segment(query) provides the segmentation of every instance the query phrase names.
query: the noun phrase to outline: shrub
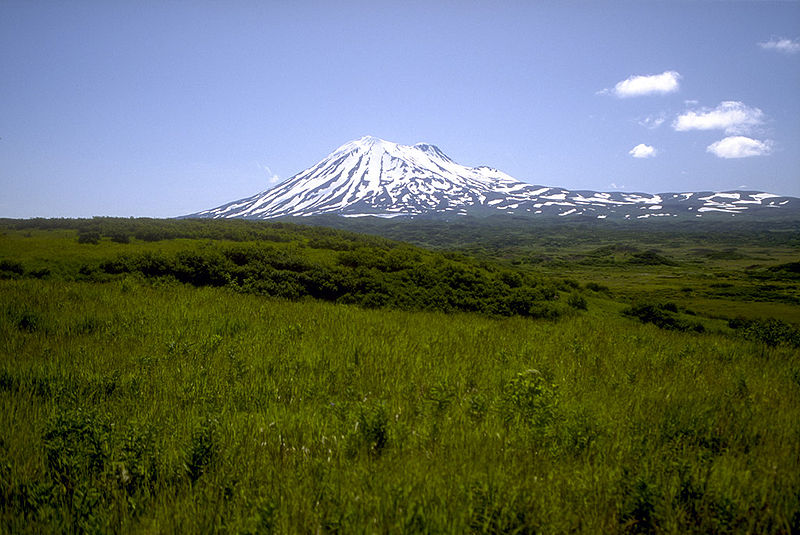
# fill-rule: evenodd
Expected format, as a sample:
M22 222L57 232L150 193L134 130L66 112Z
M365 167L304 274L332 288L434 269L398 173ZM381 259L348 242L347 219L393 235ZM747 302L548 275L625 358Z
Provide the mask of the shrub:
M348 454L353 457L360 451L365 451L371 455L379 456L389 444L389 416L384 404L377 402L371 402L360 406L358 418L348 444Z
M653 251L646 251L642 252L634 253L628 261L629 264L642 265L666 265L673 266L677 264L675 262Z
M597 283L593 282L590 282L585 285L585 288L594 292L599 292L608 293L610 290L607 286L601 285Z
M653 490L646 480L638 478L633 486L625 489L625 499L620 517L620 524L622 524L624 532L634 534L655 532L657 526L655 522L655 498Z
M77 242L83 244L98 244L101 238L100 232L93 230L82 230L78 232Z
M580 310L587 310L587 303L585 298L577 292L573 292L568 296L567 300L567 304L573 308Z
M185 465L185 470L193 485L204 474L213 463L217 456L217 428L216 421L211 419L205 419L193 433L191 439L186 456Z
M638 303L624 310L623 315L639 319L643 323L650 323L660 328L669 330L686 331L704 332L705 329L702 323L687 321L677 316L677 306L673 303Z
M113 232L109 235L112 242L126 244L130 242L130 237L128 233L122 232Z
M6 316L17 329L21 331L30 333L41 330L44 326L43 321L39 313L24 306L20 307L12 307L6 310Z
M16 261L11 260L7 259L2 259L0 262L0 279L9 278L16 278L24 274L24 268L22 264Z
M748 339L762 342L771 347L775 347L779 345L784 344L796 347L800 347L800 330L785 321L773 318L756 320L749 320L739 318L728 321L728 326L738 331L740 335Z
M535 369L530 369L523 372L518 373L504 385L502 393L502 408L504 421L508 424L516 422L525 422L534 427L541 427L553 422L555 407L557 400L557 389L556 385L546 380L542 373Z
M63 486L69 497L80 483L95 479L102 475L109 459L109 442L110 426L103 418L79 408L58 413L48 424L47 429L43 437L46 457L46 468L53 481Z

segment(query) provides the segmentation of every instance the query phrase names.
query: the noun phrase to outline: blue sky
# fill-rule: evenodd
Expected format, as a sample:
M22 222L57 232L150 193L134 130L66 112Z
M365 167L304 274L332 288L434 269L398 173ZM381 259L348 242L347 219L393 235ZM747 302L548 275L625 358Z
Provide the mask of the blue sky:
M643 191L647 192L750 189L800 196L800 2L602 1L593 2L357 1L327 2L154 2L62 2L1 0L0 15L0 217L175 216L205 209L256 193L311 166L343 143L367 134L403 144L432 142L460 164L493 166L525 182L576 189Z

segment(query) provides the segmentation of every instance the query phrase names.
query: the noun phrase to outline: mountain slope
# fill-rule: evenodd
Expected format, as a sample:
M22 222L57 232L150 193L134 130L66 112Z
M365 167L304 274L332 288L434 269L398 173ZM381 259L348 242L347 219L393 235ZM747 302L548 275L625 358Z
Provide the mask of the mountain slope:
M430 144L402 145L367 136L343 145L317 164L274 187L250 197L187 216L192 217L265 219L286 216L307 216L327 214L350 216L374 215L383 217L503 212L516 215L587 216L599 218L642 218L685 215L759 213L799 211L800 199L753 191L664 193L658 194L580 191L532 185L519 181L496 169L484 166L473 168L457 164L435 146Z

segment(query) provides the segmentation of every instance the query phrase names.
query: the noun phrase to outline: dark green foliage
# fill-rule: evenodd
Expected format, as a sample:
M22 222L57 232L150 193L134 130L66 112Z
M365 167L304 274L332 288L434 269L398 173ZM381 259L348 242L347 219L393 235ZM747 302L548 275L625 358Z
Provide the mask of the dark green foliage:
M379 403L377 404L371 404L361 408L358 421L359 427L358 431L364 446L372 453L379 456L389 443L389 433L388 431L389 419L385 406Z
M11 324L19 330L24 332L31 333L44 328L44 322L36 310L25 304L9 303L5 309L5 315Z
M580 310L587 310L588 305L585 298L581 294L577 292L573 292L568 296L567 300L567 304L573 308Z
M95 245L99 243L101 236L100 232L95 230L88 229L86 230L82 230L78 233L77 242L83 244L91 244Z
M104 236L117 243L130 243L131 238L147 242L155 242L176 239L210 239L242 242L255 241L287 242L296 239L297 232L306 227L294 223L265 221L195 219L180 219L118 218L97 217L90 219L45 219L37 218L25 220L0 219L0 226L20 230L76 230L79 236L84 236L82 243L96 243ZM321 246L326 249L345 250L351 248L352 233L324 228L316 231L313 237L313 246ZM386 240L374 239L376 243Z
M590 290L594 292L600 292L609 293L609 288L606 286L594 282L590 282L585 285L586 289Z
M7 259L2 259L0 262L0 278L15 278L21 276L25 272L23 265L19 262Z
M651 323L659 328L680 331L685 331L704 332L705 329L702 323L686 320L678 316L678 309L676 303L641 303L635 304L623 311L624 315L636 318L645 323Z
M751 272L751 277L758 279L762 279L778 281L795 281L800 280L800 262L789 262L771 266L766 269L762 269Z
M123 231L113 231L108 234L112 242L125 244L130 243L130 235Z
M800 347L800 329L784 321L774 318L759 320L750 320L739 318L728 321L729 327L736 330L739 334L745 338L762 342L771 347L775 347L779 345L784 344L794 347Z
M631 264L654 265L675 265L674 261L668 259L654 251L645 251L643 252L634 253L628 261Z
M535 369L529 369L516 375L504 385L502 396L503 418L508 423L516 423L523 422L535 428L542 428L554 422L556 405L558 398L556 385L546 379L542 373Z
M638 479L631 488L625 489L625 500L621 515L620 522L625 533L639 534L642 533L653 533L656 528L655 509L653 492L645 479Z
M370 308L399 308L404 309L476 312L502 316L517 315L539 317L558 317L559 311L542 303L558 299L556 288L540 278L505 270L492 271L460 261L407 248L361 248L339 253L335 265L311 261L301 250L258 245L228 247L209 246L177 253L171 256L149 253L125 255L100 263L99 270L110 275L138 273L147 277L171 277L179 281L199 286L228 286L243 292L295 299L306 296L329 301L357 304ZM574 308L586 308L580 306L580 300L570 302Z
M301 219L306 224L313 224L384 236L393 239L432 246L453 248L465 245L495 250L510 250L521 245L537 244L553 248L565 248L577 245L585 245L596 252L595 257L625 255L652 248L654 242L670 242L681 240L694 244L708 240L715 242L723 240L739 248L754 244L762 246L800 246L800 223L795 220L762 222L753 220L731 221L696 220L673 222L655 219L623 222L593 220L589 222L576 220L568 222L537 220L535 224L526 218L490 217L461 217L453 221L440 221L417 219L410 221L373 218L353 219L321 216ZM598 247L598 242L611 244Z
M800 276L800 262L791 262L789 263L782 264L770 268L771 271L780 272L784 272L793 276Z
M92 479L100 478L106 470L110 455L109 444L110 427L104 419L95 414L79 409L60 412L51 420L43 437L46 456L46 466L49 477L56 482L70 498L87 475Z
M155 441L156 428L152 425L139 425L133 424L121 440L119 460L116 466L116 475L120 485L130 496L140 492L150 494L154 492L156 483L162 475L159 468L156 452L158 447Z
M217 429L218 424L215 420L207 419L193 432L186 457L185 466L187 474L192 483L196 483L199 478L211 467L218 455L217 434Z

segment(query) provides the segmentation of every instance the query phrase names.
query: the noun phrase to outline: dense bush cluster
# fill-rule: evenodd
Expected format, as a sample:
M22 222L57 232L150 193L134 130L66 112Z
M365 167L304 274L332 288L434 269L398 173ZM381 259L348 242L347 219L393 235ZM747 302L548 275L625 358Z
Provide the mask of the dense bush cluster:
M751 272L751 276L755 278L779 280L800 280L800 262L789 262L770 267L764 270Z
M374 308L383 307L412 310L459 311L503 316L558 317L560 309L552 303L560 296L555 285L534 276L497 268L490 270L441 255L427 253L415 248L397 246L389 248L362 247L338 252L333 263L314 261L306 250L296 247L280 247L262 244L243 244L228 246L210 246L168 254L150 252L124 255L101 263L95 268L88 265L81 269L84 275L137 273L147 277L168 277L197 286L226 286L243 292L294 299L307 297ZM585 302L575 295L572 300L574 308L585 308Z
M624 315L638 319L644 323L650 323L655 325L660 328L670 330L704 332L705 329L702 323L681 318L678 314L679 310L675 303L637 303L628 308L623 311Z
M13 279L25 277L38 278L45 278L50 274L50 270L46 268L42 268L30 270L26 269L22 263L14 260L6 259L2 259L0 262L0 279Z
M771 347L775 347L784 344L795 347L800 347L800 330L786 322L775 318L752 320L739 318L728 321L728 325L744 337L748 339L762 342Z

